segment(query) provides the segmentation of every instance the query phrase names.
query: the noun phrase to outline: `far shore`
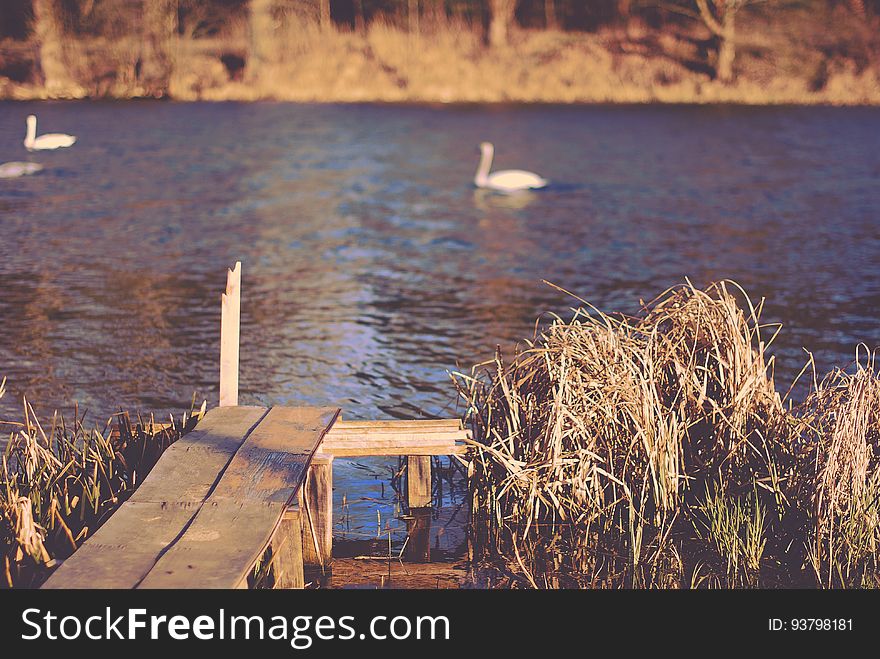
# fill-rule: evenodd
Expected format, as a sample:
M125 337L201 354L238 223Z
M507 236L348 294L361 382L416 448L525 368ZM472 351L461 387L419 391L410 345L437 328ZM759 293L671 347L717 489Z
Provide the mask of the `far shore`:
M634 21L627 26L586 33L519 30L505 49L488 49L476 31L448 30L432 35L414 35L388 25L375 24L364 34L347 31L320 34L293 55L261 70L259 77L248 76L246 38L183 40L178 45L175 66L163 96L176 101L249 101L268 100L317 103L385 103L708 104L880 106L880 62L872 56L782 38L777 30L743 29L744 39L737 51L734 80L726 84L716 80L706 50L708 35L698 27L668 29L657 34ZM74 88L50 91L32 77L18 82L0 76L0 100L35 100L56 98L127 99L151 96L119 62L100 60L107 43L78 43L74 49L84 62L78 70L93 70L99 60L106 68L89 79L81 78ZM9 49L9 42L0 42L0 54Z

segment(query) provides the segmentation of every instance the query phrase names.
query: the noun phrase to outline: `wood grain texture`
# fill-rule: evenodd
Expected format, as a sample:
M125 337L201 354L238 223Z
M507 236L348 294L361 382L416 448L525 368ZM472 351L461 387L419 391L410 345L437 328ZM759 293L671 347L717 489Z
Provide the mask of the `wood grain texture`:
M161 554L167 546L176 540L199 509L202 503L139 503L129 501L122 505L93 536L66 560L58 568L43 585L43 589L71 589L86 588L109 589L133 589L153 567Z
M406 561L417 563L429 563L431 554L430 549L430 543L432 512L432 507L410 508L409 514L406 518L408 538L404 550L404 557Z
M409 508L419 508L432 506L431 456L416 456L412 455L407 457L407 475L406 479L407 489L407 504Z
M421 455L425 456L464 455L468 449L467 445L446 443L440 444L408 444L390 443L377 446L369 444L336 442L322 444L319 450L323 453L327 453L339 458L365 456L398 456Z
M280 524L271 540L272 560L272 569L275 579L275 589L302 589L305 585L304 573L303 538L303 520L299 509L288 509L283 515Z
M227 271L227 278L226 291L221 297L221 328L219 406L238 406L239 364L241 284L241 262L236 262L235 267Z
M375 430L388 429L392 430L411 429L417 429L423 432L437 432L462 430L462 422L458 419L418 420L338 420L330 432L331 435L354 430Z
M247 436L266 413L266 408L244 407L229 407L210 410L194 430L169 447L134 494L69 558L45 582L43 588L134 588L153 567L161 555L183 532L210 494L219 477Z
M333 512L332 480L333 455L317 454L312 459L305 482L300 490L300 510L302 514L302 549L303 561L307 565L325 568L330 565L332 556Z
M129 501L205 501L225 469L248 436L267 413L266 407L234 407L214 408L208 412L195 429L170 446L131 497Z
M340 457L349 457L375 455L447 455L465 453L466 447L462 442L471 438L470 431L463 428L459 419L404 421L393 420L371 421L338 421L331 429L321 446L320 451Z
M283 514L301 486L311 457L340 412L338 408L291 408L277 407L272 409L250 434L229 464L216 487L179 540L168 549L139 586L145 588L234 588L243 582L268 545L281 521Z

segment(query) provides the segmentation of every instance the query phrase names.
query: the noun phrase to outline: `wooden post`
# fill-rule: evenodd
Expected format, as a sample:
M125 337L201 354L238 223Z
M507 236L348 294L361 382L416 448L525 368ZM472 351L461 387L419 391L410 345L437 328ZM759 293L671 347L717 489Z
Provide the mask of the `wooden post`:
M273 537L272 543L273 571L275 578L275 587L281 589L303 589L305 584L303 568L302 521L301 511L296 508L290 508L285 512L281 522Z
M410 508L417 508L431 506L432 501L431 478L431 456L407 456L407 503Z
M430 562L430 533L432 512L431 463L431 456L407 456L407 502L409 510L407 521L408 538L405 553L407 560L414 562Z
M332 478L333 455L320 453L313 456L306 479L300 491L300 509L302 513L302 532L303 560L306 565L320 567L322 571L329 567L332 561L333 509Z
M430 562L430 534L432 514L432 507L410 508L409 514L406 518L408 538L405 549L405 559L410 562L423 563Z
M234 269L228 270L226 290L221 299L221 338L220 361L220 389L219 406L238 406L239 358L240 312L241 263L237 261Z

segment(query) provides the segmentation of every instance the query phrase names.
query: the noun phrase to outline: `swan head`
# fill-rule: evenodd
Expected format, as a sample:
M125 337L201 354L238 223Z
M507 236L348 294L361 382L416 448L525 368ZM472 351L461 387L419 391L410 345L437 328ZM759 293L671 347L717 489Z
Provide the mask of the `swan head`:
M484 141L480 145L480 150L482 154L490 154L494 152L494 147L492 143Z
M37 125L36 124L36 116L32 114L27 116L26 123L28 127Z

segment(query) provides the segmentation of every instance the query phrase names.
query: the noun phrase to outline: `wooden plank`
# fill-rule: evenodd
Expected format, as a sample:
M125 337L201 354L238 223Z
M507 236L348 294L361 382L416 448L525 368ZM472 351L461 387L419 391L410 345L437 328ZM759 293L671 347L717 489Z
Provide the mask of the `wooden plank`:
M271 541L272 555L272 569L275 581L275 589L302 589L305 585L304 573L303 536L303 516L300 510L290 508L283 514L281 522Z
M357 435L353 434L341 435L336 434L326 436L324 444L330 446L337 445L347 447L366 447L434 445L453 445L458 441L463 441L468 438L463 432L459 436L434 434L430 435L420 434L389 434Z
M432 514L432 507L410 508L409 515L404 518L406 520L408 537L404 551L405 560L417 563L430 563L430 538Z
M367 433L351 432L338 433L334 432L327 435L326 441L332 443L336 442L359 443L364 446L369 445L381 446L383 444L453 444L457 441L463 442L471 437L465 430L457 430L452 432L420 432L416 431L398 432L371 432Z
M245 581L250 570L263 554L280 521L285 507L276 503L261 504L251 501L234 502L225 500L205 502L178 541L174 543L152 568L137 588L237 588ZM256 537L262 538L259 542L244 541ZM274 525L268 526L272 519Z
M311 457L339 413L339 408L325 408L305 407L299 408L273 407L263 420L250 434L229 465L211 498L228 497L237 500L269 501L288 504L301 484Z
M133 494L129 501L195 501L202 502L207 498L220 475L248 436L267 413L267 408L238 406L234 407L215 408L209 411L192 432L185 435L167 449L145 479Z
M468 448L465 444L405 445L393 444L378 446L356 443L352 445L342 442L334 442L330 443L324 442L320 448L321 452L331 454L336 457L386 456L433 455L464 455Z
M241 277L241 262L236 262L235 267L227 271L226 291L221 297L221 337L220 360L220 383L219 406L238 406L239 361L240 309Z
M43 588L134 588L152 568L166 548L179 537L208 497L218 478L247 436L266 413L266 408L244 407L229 407L210 410L194 429L169 447L134 494L69 558L46 581Z
M432 500L431 456L408 456L406 481L407 485L407 504L410 509L414 508L431 507Z
M140 503L128 501L122 505L89 540L60 565L43 585L43 589L71 589L86 588L109 589L130 589L135 587L153 567L161 554L181 533L199 509L202 503Z
M387 429L393 430L404 429L416 429L424 431L437 431L462 430L462 425L460 419L441 419L437 420L339 420L333 427L329 434L334 434L356 429L359 430L364 429L369 430L378 429L382 430Z
M300 510L302 514L302 536L303 560L306 565L324 568L329 567L332 557L333 512L332 475L333 456L328 454L316 454L312 459L305 482L300 490Z
M328 433L319 450L340 457L350 457L374 455L447 455L463 453L466 447L456 443L471 439L470 431L463 428L459 419L442 419L440 420L420 420L338 421Z
M294 408L274 407L250 434L229 464L213 492L178 541L167 550L140 585L145 588L234 588L247 578L248 573L267 547L285 511L302 484L311 457L339 413L339 408Z

